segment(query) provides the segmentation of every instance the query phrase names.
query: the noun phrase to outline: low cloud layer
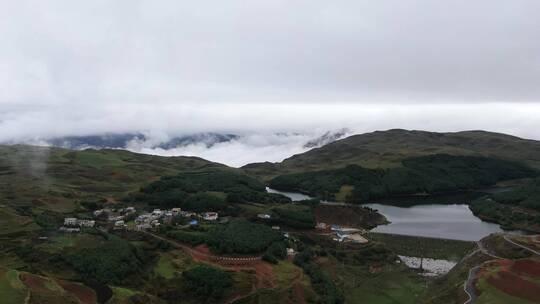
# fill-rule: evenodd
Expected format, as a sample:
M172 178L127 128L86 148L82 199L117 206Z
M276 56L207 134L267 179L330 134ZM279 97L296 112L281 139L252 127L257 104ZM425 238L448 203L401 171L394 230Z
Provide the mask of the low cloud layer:
M109 132L143 132L165 137L200 132L224 132L258 134L322 132L346 127L358 132L397 128L449 131L483 129L539 139L540 122L540 38L540 2L535 0L428 1L424 0L390 1L309 0L293 1L178 1L116 0L76 1L0 0L0 84L0 142L29 142L57 136L99 134ZM208 151L195 147L180 152L214 156L236 164L235 157L243 148L230 144L228 157L220 145ZM250 141L241 145L265 155L281 155L288 143L276 143L276 151Z
M192 144L185 146L171 149L153 148L135 142L128 146L129 150L142 153L159 155L164 156L175 156L180 155L201 157L205 159L225 164L235 167L239 167L249 163L267 161L274 162L278 162L295 154L307 151L310 148L304 147L305 143L314 138L315 134L261 134L250 134L242 136L229 142L218 143L209 147L203 143Z

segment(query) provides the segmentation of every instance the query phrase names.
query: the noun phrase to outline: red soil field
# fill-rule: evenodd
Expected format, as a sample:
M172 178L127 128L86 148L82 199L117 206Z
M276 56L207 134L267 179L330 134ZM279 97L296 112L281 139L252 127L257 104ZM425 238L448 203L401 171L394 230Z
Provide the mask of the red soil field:
M540 260L526 259L522 259L520 260L515 261L511 268L513 272L514 271L520 274L522 274L535 278L540 278Z
M78 298L80 302L84 304L92 304L97 302L97 298L95 293L91 289L80 284L75 283L61 280L57 280L57 283L65 290L71 293Z
M539 285L532 282L526 280L516 275L505 270L497 272L496 276L491 276L487 278L487 282L495 287L500 290L510 295L521 298L526 299L537 302L540 302L540 294L538 291Z
M20 277L22 282L27 286L29 287L31 291L40 291L45 292L49 291L45 284L46 280L38 276L36 276L28 274L22 274Z

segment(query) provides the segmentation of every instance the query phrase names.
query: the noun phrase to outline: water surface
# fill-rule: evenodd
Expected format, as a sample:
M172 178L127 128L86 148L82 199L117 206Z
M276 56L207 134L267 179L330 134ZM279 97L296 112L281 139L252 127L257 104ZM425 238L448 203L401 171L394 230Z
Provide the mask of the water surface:
M446 197L411 198L393 199L386 202L373 203L364 205L377 210L387 218L391 223L387 225L380 225L371 231L395 234L475 241L479 240L484 237L492 233L503 232L498 224L489 223L481 220L473 214L466 203L472 200L470 196L455 195ZM303 194L291 192L284 192L268 188L267 192L282 194L289 197L294 201L311 198Z
M367 206L377 210L387 218L391 223L387 225L379 225L371 231L398 234L463 240L476 241L492 233L503 232L499 225L482 221L474 215L466 204L441 204L419 205L407 207L400 207L378 204L367 204Z

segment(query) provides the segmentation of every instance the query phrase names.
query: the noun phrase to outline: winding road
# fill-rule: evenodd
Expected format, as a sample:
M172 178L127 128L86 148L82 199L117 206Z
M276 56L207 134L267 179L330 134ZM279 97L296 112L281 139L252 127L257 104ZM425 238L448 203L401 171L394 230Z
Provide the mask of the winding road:
M463 304L472 304L476 302L477 297L474 285L474 279L479 269L488 263L492 262L494 260L488 260L479 265L474 267L469 270L469 274L467 279L464 284L464 290L469 298ZM505 259L502 257L500 257L490 252L484 245L481 241L477 242L478 249L473 252L464 258L465 259L469 258L473 255L479 252L495 259ZM533 253L540 256L540 252L537 251L515 242L509 239L507 235L503 235L503 239L509 243L516 246L520 247ZM530 237L536 237L535 235Z

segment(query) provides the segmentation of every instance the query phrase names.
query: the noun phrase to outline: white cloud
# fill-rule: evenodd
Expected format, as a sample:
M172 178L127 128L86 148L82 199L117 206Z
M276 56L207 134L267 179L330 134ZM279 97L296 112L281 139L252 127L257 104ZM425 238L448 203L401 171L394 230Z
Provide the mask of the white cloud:
M399 127L434 130L486 129L537 138L540 91L540 41L537 37L540 26L540 2L535 0L430 1L426 0L388 1L259 0L247 2L116 0L76 1L0 0L0 141L37 139L53 136L93 134L107 132L142 131L169 135L206 131L255 133L260 132L321 130L348 127L361 131Z

